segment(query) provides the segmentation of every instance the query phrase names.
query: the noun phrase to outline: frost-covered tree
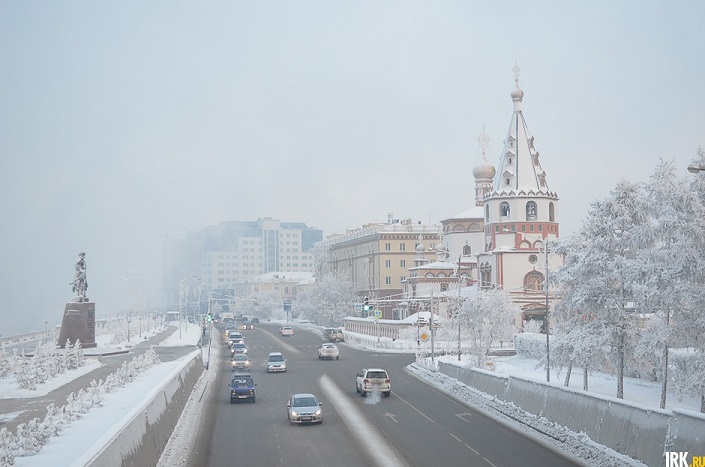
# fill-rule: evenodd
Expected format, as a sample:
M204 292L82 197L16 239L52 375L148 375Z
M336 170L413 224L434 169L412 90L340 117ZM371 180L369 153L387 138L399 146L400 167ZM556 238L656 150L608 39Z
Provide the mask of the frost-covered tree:
M703 327L699 333L692 333L693 303L700 303L704 300L702 266L705 256L705 205L696 191L677 177L673 164L661 162L645 188L647 211L649 218L645 240L641 247L641 253L649 271L635 291L639 311L651 317L647 331L642 333L637 349L638 357L635 362L642 362L642 370L651 373L662 382L660 408L665 408L668 381L668 367L669 347L691 345L702 333ZM651 363L651 367L644 368L643 363Z
M476 295L465 300L458 313L458 317L461 321L461 333L463 341L468 342L472 352L476 357L476 363L478 367L482 366L493 343L501 341L510 341L516 328L516 318L519 314L519 309L511 300L505 291L498 289L490 289L488 290L480 290Z
M296 308L302 316L318 324L325 326L342 326L343 318L354 314L354 304L358 299L350 280L329 274L317 280L314 286L298 296L295 303Z
M641 185L623 181L618 183L607 198L593 203L586 219L583 223L575 241L557 249L566 254L566 261L563 267L552 275L562 297L562 306L556 306L556 320L566 322L576 326L586 326L585 332L579 334L586 339L593 331L593 320L598 320L600 336L608 338L607 344L613 365L617 375L617 398L623 398L624 369L638 325L636 314L632 312L635 292L649 272L643 259L638 253L645 240L646 207L643 202L645 196ZM591 319L580 320L585 313Z

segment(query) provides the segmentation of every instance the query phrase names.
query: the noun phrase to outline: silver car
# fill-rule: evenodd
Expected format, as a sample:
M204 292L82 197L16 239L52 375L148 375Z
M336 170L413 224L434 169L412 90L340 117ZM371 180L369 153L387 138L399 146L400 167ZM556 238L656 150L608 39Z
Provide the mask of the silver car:
M287 404L287 416L290 423L322 423L322 414L321 407L322 403L318 401L315 395L306 393L291 395L289 402Z
M286 360L282 353L278 352L270 352L267 358L266 365L266 372L286 372L287 370Z

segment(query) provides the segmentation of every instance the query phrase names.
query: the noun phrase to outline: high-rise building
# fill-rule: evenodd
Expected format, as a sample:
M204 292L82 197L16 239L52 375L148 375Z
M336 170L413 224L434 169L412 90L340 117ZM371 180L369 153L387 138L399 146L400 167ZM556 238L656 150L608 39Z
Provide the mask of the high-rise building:
M170 256L165 255L164 270L165 305L179 302L179 282L190 277L196 277L204 289L234 289L235 285L269 272L314 272L314 263L311 250L315 243L322 240L322 230L309 227L303 222L284 222L271 218L261 218L255 221L226 221L216 225L207 227L196 233L190 234L185 240L166 239L165 250Z

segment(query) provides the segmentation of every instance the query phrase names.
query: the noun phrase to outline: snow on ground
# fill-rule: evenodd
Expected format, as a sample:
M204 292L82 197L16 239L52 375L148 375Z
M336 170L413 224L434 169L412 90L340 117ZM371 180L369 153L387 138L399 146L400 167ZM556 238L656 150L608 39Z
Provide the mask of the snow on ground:
M156 365L125 388L109 395L100 408L94 409L80 420L71 424L61 435L51 440L38 455L17 459L17 466L64 465L78 465L113 437L122 423L134 415L128 408L136 406L169 378L180 361ZM503 403L430 369L425 360L408 366L408 371L458 399L465 401L482 412L516 429L581 459L586 465L604 467L623 465L639 466L643 464L595 443L582 434L574 433L563 427L520 410L511 404ZM158 465L164 467L182 464L188 456L200 412L199 400L205 389L213 383L216 371L205 371L192 394ZM494 370L501 374L510 374L545 381L545 370L534 361L515 357L493 357ZM660 388L658 384L627 378L625 382L625 399L649 407L658 407ZM187 329L177 329L160 345L194 345L200 338L199 327L190 325ZM612 396L616 390L616 382L612 376L593 373L590 377L590 392ZM676 397L670 396L669 409L676 406L692 410L699 410L698 401L685 399L679 404ZM571 379L571 387L582 388L582 373L575 369ZM435 359L455 364L471 365L470 360L457 361L457 356L443 356ZM562 385L564 375L551 373L553 384ZM218 346L211 346L212 358L217 360L218 353L222 351ZM373 346L366 347L358 344L356 348L384 351ZM201 349L205 363L208 357L208 347ZM75 458L80 452L86 452L80 460ZM318 328L310 323L301 326ZM401 347L414 347L410 344Z
M15 466L33 466L42 467L47 465L82 466L115 437L121 427L141 410L143 401L151 399L155 393L177 374L185 362L193 358L192 354L170 362L163 362L151 368L124 387L106 395L100 407L92 409L79 420L71 423L59 436L51 438L38 454L32 456L15 458ZM199 351L195 347L200 338L200 330L198 326L189 326L188 331L176 328L170 337L161 343L162 346L194 346L194 351ZM109 341L110 336L100 338Z

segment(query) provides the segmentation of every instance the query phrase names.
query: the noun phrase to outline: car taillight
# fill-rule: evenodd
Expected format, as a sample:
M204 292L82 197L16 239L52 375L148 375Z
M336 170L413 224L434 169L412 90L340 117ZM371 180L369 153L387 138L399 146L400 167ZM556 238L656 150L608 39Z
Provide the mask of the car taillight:
M369 383L369 380L367 379L363 379L363 384L365 384Z
M390 379L386 379L385 382L386 383L390 383Z

